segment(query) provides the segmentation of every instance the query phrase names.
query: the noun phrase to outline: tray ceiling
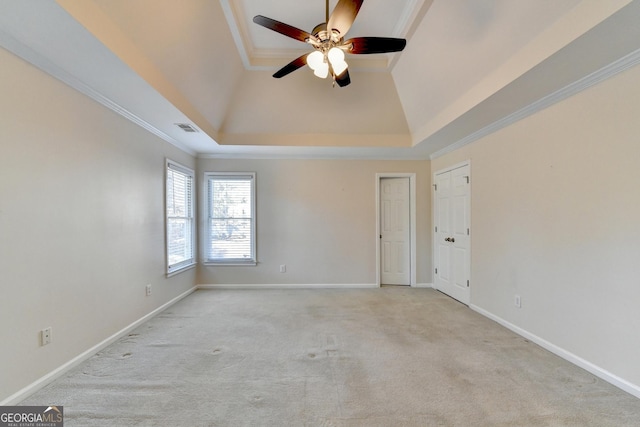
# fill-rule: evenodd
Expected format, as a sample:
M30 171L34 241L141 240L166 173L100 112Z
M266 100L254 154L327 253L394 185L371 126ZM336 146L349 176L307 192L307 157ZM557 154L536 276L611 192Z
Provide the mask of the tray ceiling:
M202 156L249 157L427 158L476 139L637 62L640 55L640 0L523 0L519 1L431 0L366 0L348 36L384 36L408 38L405 51L391 55L348 55L352 84L344 88L332 88L330 81L318 79L305 67L280 80L271 77L274 71L306 51L305 45L253 24L253 15L261 14L308 31L324 19L324 1L275 0L60 0L43 2L0 2L0 45L185 151ZM190 124L197 132L185 133L177 124Z
M312 49L300 42L286 37L254 24L251 19L257 15L263 15L309 32L318 24L325 22L325 1L308 1L220 0L224 15L245 68L254 70L269 68L278 61L282 65ZM348 37L374 36L404 38L408 35L411 27L419 16L421 9L425 5L425 0L399 0L392 2L381 0L369 0L363 5L357 18L349 32ZM391 64L393 54L353 57L349 58L357 69L388 70ZM335 7L337 0L330 0L329 12Z

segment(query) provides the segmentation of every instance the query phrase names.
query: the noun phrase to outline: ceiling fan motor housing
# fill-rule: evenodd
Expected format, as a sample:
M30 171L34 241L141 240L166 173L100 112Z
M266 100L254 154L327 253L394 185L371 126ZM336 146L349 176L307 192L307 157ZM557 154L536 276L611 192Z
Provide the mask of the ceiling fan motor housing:
M317 45L312 43L317 48L324 52L328 51L332 47L340 45L342 41L342 38L337 30L327 31L327 23L322 23L313 28L313 35L321 42Z

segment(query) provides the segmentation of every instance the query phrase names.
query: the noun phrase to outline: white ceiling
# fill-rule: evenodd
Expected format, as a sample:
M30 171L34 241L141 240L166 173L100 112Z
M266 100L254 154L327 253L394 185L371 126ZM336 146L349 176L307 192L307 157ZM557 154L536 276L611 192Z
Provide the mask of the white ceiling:
M402 53L379 55L348 55L352 85L332 88L331 81L318 79L305 67L279 80L270 74L310 49L305 45L252 23L253 16L260 14L308 31L324 20L324 1L268 0L50 0L38 2L0 2L0 45L186 151L203 156L260 157L428 158L469 142L581 88L606 66L640 49L640 0L427 0L366 0L347 37L372 36L408 38L407 48ZM201 132L186 134L174 124L189 123ZM330 0L331 10L338 0Z

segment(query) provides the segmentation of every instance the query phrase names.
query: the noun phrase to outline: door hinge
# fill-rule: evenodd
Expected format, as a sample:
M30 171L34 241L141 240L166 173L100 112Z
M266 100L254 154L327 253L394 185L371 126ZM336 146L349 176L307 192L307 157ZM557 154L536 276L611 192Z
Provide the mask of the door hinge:
M468 185L470 182L470 177L468 176L464 176L465 180L466 179Z
M438 227L436 225L435 230L436 233L438 231Z
M437 191L437 184L433 184L435 191Z
M438 270L437 267L435 270L435 274L438 274Z
M470 235L470 230L471 229L467 228L467 235Z
M471 286L470 285L470 281L468 279L467 281L467 287Z

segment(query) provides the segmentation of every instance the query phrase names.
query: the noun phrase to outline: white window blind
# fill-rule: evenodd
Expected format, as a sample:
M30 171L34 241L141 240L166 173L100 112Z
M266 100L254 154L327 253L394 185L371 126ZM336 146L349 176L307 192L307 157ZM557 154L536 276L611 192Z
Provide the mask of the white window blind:
M167 273L172 273L195 264L195 230L194 207L194 171L171 161L167 161L166 180L166 243Z
M206 253L206 262L217 263L240 263L255 264L256 260L255 229L255 173L206 173L207 184L208 216Z

